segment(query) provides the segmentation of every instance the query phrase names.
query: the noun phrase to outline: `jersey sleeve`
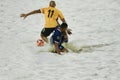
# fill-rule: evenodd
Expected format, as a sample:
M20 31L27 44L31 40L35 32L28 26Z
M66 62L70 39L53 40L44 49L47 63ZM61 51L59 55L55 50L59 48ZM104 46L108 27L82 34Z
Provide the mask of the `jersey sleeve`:
M65 18L64 17L64 16L61 11L58 11L59 14L58 15L60 18L61 19Z
M41 13L45 14L43 13L45 13L45 9L47 8L42 8L40 9Z

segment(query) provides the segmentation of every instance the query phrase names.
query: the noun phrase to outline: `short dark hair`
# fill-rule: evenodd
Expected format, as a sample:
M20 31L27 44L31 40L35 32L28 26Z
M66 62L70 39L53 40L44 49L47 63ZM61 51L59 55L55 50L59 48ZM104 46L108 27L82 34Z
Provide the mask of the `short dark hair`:
M56 5L55 1L51 0L49 4L49 6L53 7L57 6Z
M61 28L67 28L68 27L67 23L62 23L61 26Z

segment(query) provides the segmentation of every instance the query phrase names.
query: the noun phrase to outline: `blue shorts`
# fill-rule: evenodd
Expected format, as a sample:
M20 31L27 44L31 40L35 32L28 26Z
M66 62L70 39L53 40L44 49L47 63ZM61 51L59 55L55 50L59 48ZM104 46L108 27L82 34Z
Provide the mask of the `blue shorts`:
M59 45L59 49L62 50L65 48L60 44ZM52 38L50 38L50 42L52 46L54 43Z

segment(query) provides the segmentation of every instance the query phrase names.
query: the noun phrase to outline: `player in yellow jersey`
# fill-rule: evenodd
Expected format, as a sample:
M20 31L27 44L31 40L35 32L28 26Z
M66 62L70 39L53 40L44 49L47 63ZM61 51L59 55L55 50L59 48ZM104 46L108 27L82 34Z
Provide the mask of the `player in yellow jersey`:
M57 20L58 20L59 17L63 23L66 23L65 19L61 11L56 8L55 9L56 4L55 1L50 1L49 6L50 7L43 8L36 10L33 11L26 14L21 14L21 17L24 17L24 20L27 16L38 13L43 13L45 18L45 25L41 32L41 38L46 42L48 42L48 39L47 38L59 24ZM67 30L68 34L71 34L71 31L69 30Z

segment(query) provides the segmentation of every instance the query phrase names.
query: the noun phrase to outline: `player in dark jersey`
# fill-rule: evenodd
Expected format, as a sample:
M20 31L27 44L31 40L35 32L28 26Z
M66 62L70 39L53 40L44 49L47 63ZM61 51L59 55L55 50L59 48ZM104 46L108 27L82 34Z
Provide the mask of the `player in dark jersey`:
M51 37L51 43L54 45L56 53L61 54L61 52L68 52L68 51L62 44L63 42L67 42L67 38L64 37L67 35L64 34L67 29L68 25L65 23L63 23L59 26L61 27L56 28L54 32Z

